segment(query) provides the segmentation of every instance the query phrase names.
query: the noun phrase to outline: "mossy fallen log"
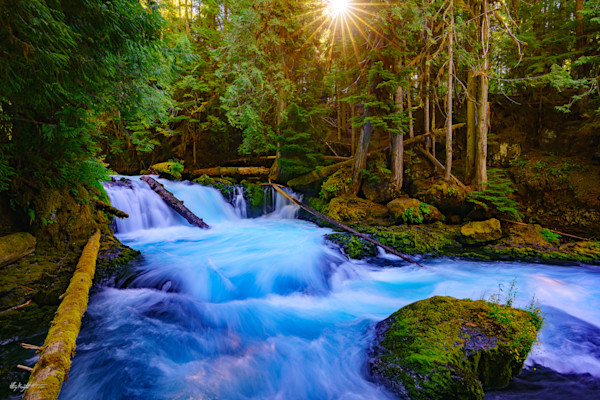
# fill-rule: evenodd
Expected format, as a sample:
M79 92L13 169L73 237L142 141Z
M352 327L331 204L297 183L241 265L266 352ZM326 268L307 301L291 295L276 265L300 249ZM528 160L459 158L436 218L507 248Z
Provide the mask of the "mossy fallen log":
M331 175L337 171L345 166L352 165L354 158L352 158L335 164L323 167L318 167L314 170L306 174L296 178L292 179L287 182L288 186L292 187L297 186L303 186L323 179Z
M203 229L208 229L211 227L200 218L194 214L178 199L170 192L164 188L164 186L149 176L142 176L140 179L144 181L172 208L192 225L196 226Z
M10 264L33 252L36 246L36 239L30 233L19 232L21 233L15 233L0 237L0 267Z
M268 176L270 169L266 167L215 167L211 168L207 168L199 169L191 171L191 174L195 176L200 176L204 175L213 176Z
M106 212L117 217L122 219L129 218L128 214L100 200L95 199L96 208L98 209Z
M89 291L92 283L96 265L96 261L100 245L100 231L98 230L88 241L83 251L69 285L62 297L62 301L56 313L41 351L40 357L33 370L23 397L24 400L44 400L57 399L60 392L63 381L67 378L71 363L71 358L76 346L76 340L80 330L82 317L87 307Z

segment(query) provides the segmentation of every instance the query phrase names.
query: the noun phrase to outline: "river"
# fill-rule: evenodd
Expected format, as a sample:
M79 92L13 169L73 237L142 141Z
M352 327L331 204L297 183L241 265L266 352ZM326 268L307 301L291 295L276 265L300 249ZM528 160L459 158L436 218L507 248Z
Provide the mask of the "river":
M514 281L518 290L515 305L525 307L535 295L546 317L539 344L530 352L524 371L507 389L487 393L485 399L585 399L597 397L600 390L600 268L589 266L558 266L510 262L475 262L444 258L423 260L425 269L411 265L393 256L384 255L362 261L350 260L323 239L330 230L293 218L297 207L278 196L272 213L258 218L246 218L245 203L237 197L231 206L217 190L195 184L159 180L210 226L209 231L191 227L142 182L133 177L133 188L116 186L106 189L114 206L130 214L130 219L117 221L118 238L144 254L121 277L93 290L68 379L59 398L63 399L395 399L393 395L367 378L366 354L375 324L406 304L435 295L447 295L459 298L486 299Z

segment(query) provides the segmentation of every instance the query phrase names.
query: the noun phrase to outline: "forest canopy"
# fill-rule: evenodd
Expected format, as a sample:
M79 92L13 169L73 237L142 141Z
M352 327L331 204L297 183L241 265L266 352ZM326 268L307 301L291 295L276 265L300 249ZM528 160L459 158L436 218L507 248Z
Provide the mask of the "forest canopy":
M277 155L281 176L290 177L314 170L330 152L355 158L352 181L355 192L365 172L370 140L385 138L389 155L380 169L399 191L404 183L404 140L442 129L447 145L436 150L448 177L452 174L452 125L466 124L466 169L463 180L482 189L487 181L487 136L490 128L489 97L500 96L516 103L550 105L563 112L588 116L592 124L598 124L600 60L600 1L561 1L425 0L385 1L207 0L115 1L1 0L0 5L0 48L2 54L0 90L0 192L18 202L19 187L95 185L107 177L109 165L129 165L136 172L154 162L177 158L190 167L214 165L225 157Z

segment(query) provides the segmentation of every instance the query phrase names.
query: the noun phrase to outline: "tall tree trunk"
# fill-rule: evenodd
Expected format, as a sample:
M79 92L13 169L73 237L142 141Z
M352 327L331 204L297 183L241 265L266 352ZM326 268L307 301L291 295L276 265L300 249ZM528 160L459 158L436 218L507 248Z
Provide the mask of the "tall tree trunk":
M190 34L190 30L189 15L188 10L189 6L188 4L189 0L185 0L184 5L185 3L185 17L186 31L188 35Z
M339 92L339 88L336 84L336 101L337 121L337 138L338 142L341 142L342 138L341 134L342 130L341 115L341 106L339 98L340 90Z
M467 86L468 97L467 100L467 134L466 165L466 178L469 183L474 177L475 168L476 140L476 130L477 128L476 113L477 84L474 71L468 67Z
M400 191L403 184L403 173L404 143L403 136L404 134L402 124L399 124L398 128L399 132L392 135L391 150L391 162L392 180L392 184L395 190ZM398 85L395 95L395 101L397 112L401 114L403 111L403 92L402 87ZM400 69L400 66L398 62L396 65L397 73Z
M413 117L412 108L412 90L410 82L407 87L407 106L409 121L409 136L410 138L414 138L414 125L412 117Z
M475 177L476 183L479 190L483 190L487 182L487 142L489 118L488 91L488 81L489 59L488 47L489 43L489 7L488 0L483 0L482 27L482 59L483 63L480 80L479 95L478 125L477 134L476 166Z
M450 0L450 27L448 47L449 58L448 65L448 82L447 105L447 123L446 146L446 163L445 180L449 181L451 176L452 160L452 125L453 103L453 57L454 21L453 0Z
M352 189L352 193L356 195L360 189L362 181L362 171L366 169L368 148L373 129L371 122L365 122L361 130L360 137L356 153L353 169ZM370 111L369 107L365 107L364 115L365 119L370 117Z
M434 93L433 100L431 106L431 130L429 131L433 132L436 128L436 103L437 99L435 94ZM435 135L431 135L431 153L435 158L436 156L436 144Z
M579 51L585 47L584 24L584 16L582 12L584 9L584 0L576 0L576 7L575 5L577 23L576 30L577 41L576 42L576 49Z

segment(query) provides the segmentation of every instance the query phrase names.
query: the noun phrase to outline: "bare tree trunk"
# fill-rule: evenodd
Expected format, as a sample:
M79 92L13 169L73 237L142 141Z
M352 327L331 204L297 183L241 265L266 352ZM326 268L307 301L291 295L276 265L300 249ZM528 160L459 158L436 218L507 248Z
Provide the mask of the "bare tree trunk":
M434 94L433 101L431 107L432 107L431 122L431 132L435 131L436 125L436 98ZM436 145L435 136L432 136L431 149L431 153L435 158L436 154Z
M474 72L470 67L469 67L467 81L467 90L468 94L467 103L467 138L466 161L466 174L467 182L469 182L473 179L475 170L476 138L477 121L476 120L476 113L477 83Z
M364 115L365 121L361 130L358 146L356 151L355 160L353 168L352 187L351 193L356 195L360 189L362 181L362 171L366 168L369 142L373 132L373 128L372 124L369 120L371 113L370 107L366 106L364 108ZM375 93L375 84L369 84L369 93Z
M412 108L412 90L411 85L409 82L407 89L407 105L409 121L409 136L410 138L414 138L414 125L412 117L413 117Z
M337 122L337 138L338 142L341 142L341 131L342 133L341 124L341 107L339 99L339 88L336 84L336 93L335 91L336 98L336 102Z
M399 132L392 135L391 150L391 162L392 180L392 184L395 190L400 191L403 184L403 163L404 141L403 137L404 133L401 123L398 127ZM395 95L395 102L398 114L403 112L403 91L400 85L397 88ZM396 65L397 72L400 68L399 61Z
M577 50L581 50L585 46L584 27L584 16L582 12L584 8L584 0L576 0L576 4L575 8L576 10L576 21L577 19L576 34L577 38L576 42L576 46Z
M450 27L448 49L449 56L448 67L448 82L447 105L447 115L446 154L446 163L445 180L448 181L450 180L452 164L452 125L453 103L453 55L454 21L453 0L450 0Z
M477 138L476 163L475 180L479 190L483 190L487 182L487 143L489 115L488 94L488 81L489 59L488 47L489 43L489 7L488 0L483 0L482 31L482 57L483 63L479 91L479 104Z

